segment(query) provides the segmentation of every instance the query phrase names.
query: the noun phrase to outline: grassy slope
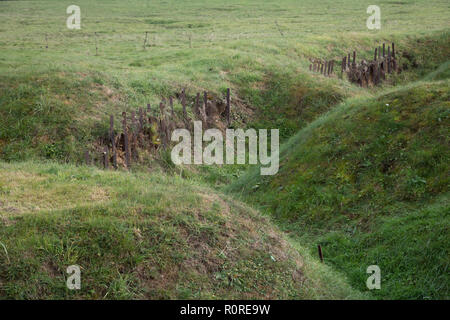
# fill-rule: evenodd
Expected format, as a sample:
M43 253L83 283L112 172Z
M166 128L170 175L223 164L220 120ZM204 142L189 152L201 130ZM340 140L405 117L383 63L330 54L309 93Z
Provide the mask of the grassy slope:
M260 214L237 202L176 177L171 178L160 174L131 174L123 172L105 172L93 168L29 162L18 164L0 163L0 243L0 298L32 299L91 298L121 299L126 298L170 299L211 298L271 298L276 299L299 298L361 298L340 277L326 267L310 263L310 256L301 257ZM70 291L65 287L66 268L74 263L82 266L82 291Z
M276 176L262 179L256 171L244 176L233 185L231 190L242 194L244 198L259 205L273 214L286 230L303 243L309 243L312 251L319 242L323 245L327 262L346 273L355 287L364 290L366 276L365 269L368 265L378 264L382 271L382 290L373 293L382 298L448 298L449 288L448 266L449 248L448 226L450 222L448 201L449 125L449 79L438 82L427 82L410 85L370 99L353 99L343 104L302 130L287 143L282 151L280 172Z
M434 1L431 7L427 1L403 2L382 1L384 23L381 31L367 32L365 25L367 3L345 0L324 2L318 6L316 1L232 1L225 5L220 1L206 1L196 0L182 3L171 1L104 1L100 3L89 1L79 1L82 17L82 30L68 30L65 25L66 4L59 1L0 2L0 91L0 157L6 160L21 160L33 158L47 158L73 162L81 161L85 148L106 135L109 114L118 114L123 110L135 109L150 102L154 104L185 86L190 96L202 89L221 97L226 87L231 87L235 97L258 110L252 127L281 127L281 138L287 138L318 115L348 96L365 94L363 90L350 86L347 82L311 75L308 71L308 58L319 57L338 60L351 49L356 48L360 57L371 57L374 45L384 41L396 41L398 50L414 51L417 44L413 39L426 37L445 28L447 21L442 13L447 9L447 1ZM446 51L429 42L429 51L439 54ZM144 31L149 31L149 46L143 51ZM94 31L98 33L99 55L95 55ZM49 35L49 50L45 49L45 34ZM418 56L419 65L429 61ZM192 35L192 48L189 47L188 35ZM274 21L281 27L282 37Z

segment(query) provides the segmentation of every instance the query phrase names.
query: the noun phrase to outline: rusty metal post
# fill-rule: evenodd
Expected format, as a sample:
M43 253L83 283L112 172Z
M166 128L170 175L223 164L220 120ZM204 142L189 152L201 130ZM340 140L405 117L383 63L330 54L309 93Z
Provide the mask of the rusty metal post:
M226 103L226 113L228 126L232 125L231 124L231 92L230 88L227 88Z
M322 249L320 245L318 245L318 252L320 260L323 264L324 261L323 256Z
M139 133L142 133L143 132L144 124L144 113L142 108L140 106L139 111Z
M387 61L388 73L391 73L391 53L390 46L388 46L388 54Z
M105 146L105 151L103 153L103 159L104 165L104 169L109 169L109 151L107 146Z
M89 165L87 166L91 165L91 161L89 152L87 149L85 152L85 161L86 165Z
M171 113L173 117L174 115L173 100L173 98L171 95L169 98L169 102L171 110Z
M183 87L182 91L181 102L183 110L183 115L184 119L187 119L186 105L185 96L185 90Z
M207 106L207 93L208 92L204 91L204 98L203 113L205 117L205 122L207 118L207 112L206 114Z
M127 121L126 112L124 112L122 113L123 119L123 123L122 121L124 138L125 163L128 169L129 168L130 168L131 163L130 154L129 143L129 139L127 125Z
M114 168L117 169L117 155L115 142L114 125L114 117L112 114L110 117L110 141L112 146L113 164Z

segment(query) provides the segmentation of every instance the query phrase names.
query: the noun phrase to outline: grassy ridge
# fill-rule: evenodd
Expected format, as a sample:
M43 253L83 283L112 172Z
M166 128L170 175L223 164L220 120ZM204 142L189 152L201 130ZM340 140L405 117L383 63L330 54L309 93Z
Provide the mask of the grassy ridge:
M158 174L131 174L123 172L105 172L93 168L26 162L19 164L0 163L0 213L0 298L31 299L185 299L238 298L243 299L340 298L360 297L339 276L325 267L304 266L304 258L291 248L269 221L244 205L182 179ZM66 289L66 268L74 263L81 266L82 288L79 292Z
M318 243L322 243L329 262L346 273L357 288L364 290L365 268L369 265L378 263L383 271L383 289L374 293L380 298L448 298L448 227L449 223L448 208L449 118L449 104L448 79L440 82L421 83L396 90L372 99L353 99L343 104L302 130L285 145L281 157L280 172L274 177L261 178L255 170L238 180L230 189L272 213L288 232L313 248Z

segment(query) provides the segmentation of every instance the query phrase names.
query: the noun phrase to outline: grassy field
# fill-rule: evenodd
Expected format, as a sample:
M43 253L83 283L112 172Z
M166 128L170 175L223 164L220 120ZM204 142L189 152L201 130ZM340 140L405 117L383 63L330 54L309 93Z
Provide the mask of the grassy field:
M346 97L368 93L336 78L327 79L307 73L310 58L340 59L351 50L358 49L358 58L371 58L373 47L384 41L396 41L399 52L420 50L439 55L447 54L436 42L430 41L427 48L414 40L440 33L449 26L444 12L448 10L447 1L434 1L431 7L427 1L380 1L384 20L382 30L369 32L365 26L367 1L323 1L320 5L315 1L257 1L231 2L225 5L218 1L186 1L182 3L171 1L127 1L77 2L81 9L81 30L69 30L66 26L66 3L59 1L1 1L0 12L0 88L2 92L0 103L0 148L3 159L22 160L39 157L75 162L80 160L86 146L100 139L106 134L109 115L159 101L185 87L188 95L193 96L198 91L205 90L220 98L227 87L232 87L234 100L257 111L251 121L253 127L280 127L282 139L291 136L302 126ZM415 62L422 66L435 67L433 57L420 55ZM404 72L397 81L417 77L417 73ZM143 50L145 34L149 32L148 46ZM236 116L241 112L239 108L233 111ZM97 32L98 56L95 48Z
M438 82L429 82L412 85L369 99L356 99L345 102L301 131L287 142L281 155L280 172L275 176L262 178L257 170L253 170L234 183L231 190L273 214L287 232L303 244L310 243L310 252L315 252L318 242L322 245L327 257L327 261L346 273L356 288L364 290L364 268L372 264L379 265L383 272L383 288L374 292L378 297L404 299L449 298L449 228L450 222L448 197L449 173L449 79Z
M112 298L282 298L289 299L406 298L411 299L448 298L448 99L450 8L448 1L403 0L397 1L381 0L382 30L369 31L366 26L368 1L333 0L224 1L210 0L174 1L76 1L81 10L81 31L66 28L66 7L74 3L55 1L0 1L0 243L0 298ZM165 153L151 156L133 169L132 173L103 171L81 165L86 149L97 152L97 146L107 137L109 116L161 101L185 88L189 99L206 89L213 98L223 98L227 87L232 89L233 127L278 128L284 145L280 173L272 179L262 179L246 166L198 167L175 168ZM381 87L362 89L336 75L328 78L309 72L309 58L339 59L356 49L359 59L371 59L374 46L395 41L402 72L389 77ZM65 289L65 267L75 262L83 266L84 289L76 293ZM378 263L382 268L382 290L367 293L365 266ZM326 264L322 264L315 258L318 242L325 248ZM231 184L224 196L219 189ZM176 102L175 111L181 113L181 106Z

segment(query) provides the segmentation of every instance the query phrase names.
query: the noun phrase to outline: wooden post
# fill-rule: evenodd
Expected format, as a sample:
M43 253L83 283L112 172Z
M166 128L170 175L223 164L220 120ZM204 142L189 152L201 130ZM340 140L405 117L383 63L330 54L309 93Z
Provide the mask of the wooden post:
M353 51L353 59L352 63L353 67L356 67L356 51Z
M160 129L162 133L162 141L165 147L166 145L167 147L166 140L166 122L164 108L165 110L165 104L164 100L162 101L161 101L159 106L161 114L160 117Z
M328 62L326 61L325 60L324 69L323 75L327 75Z
M134 134L136 131L136 123L135 112L133 111L131 111L131 129Z
M110 115L110 120L109 137L112 144L114 137L114 116L112 115Z
M109 151L107 146L105 146L105 151L103 153L103 159L104 169L109 169L109 157L108 153Z
M117 161L117 153L115 144L113 144L113 165L116 170L118 168Z
M348 52L347 63L347 67L350 68L351 64L350 52L349 54Z
M323 74L323 68L324 66L322 62L320 62L320 73Z
M380 64L378 63L376 63L375 68L375 85L379 85L380 81L381 81L380 78Z
M393 70L396 71L397 69L397 63L395 55L395 45L396 44L392 43L392 56Z
M391 55L390 46L388 46L388 59L387 57L388 61L387 65L388 69L388 73L391 73Z
M322 249L320 245L318 245L318 252L320 260L323 264L324 261L323 256Z
M379 61L376 66L376 82L378 86L381 82L381 65Z
M165 106L163 101L161 101L159 105L160 113L161 118L163 115L164 117L164 110Z
M334 60L332 60L331 63L331 74L333 74L334 64Z
M145 51L146 47L147 40L148 34L148 32L145 32L145 38L143 48Z
M151 109L151 105L149 102L147 105L147 111L149 114L150 116Z
M342 70L341 74L342 73L346 70L347 62L347 58L346 55L343 59L342 66Z
M375 48L374 59L375 62L377 59L377 48Z
M162 116L159 120L159 131L163 147L167 147L168 139L168 138L166 134L167 133L166 128L166 123L164 118ZM162 109L164 108L163 103L162 101L160 104L160 108Z
M125 161L127 168L129 168L131 164L130 153L129 144L129 140L127 126L127 121L126 112L124 112L122 113L123 119L123 124L122 122L123 127L124 141L125 157Z
M381 47L378 47L378 60L381 60Z
M89 165L87 166L91 165L91 161L89 152L87 149L85 152L85 161L86 165Z
M144 124L144 113L142 107L140 107L139 110L139 133L142 133L143 132Z
M205 122L207 118L207 112L206 114L207 106L207 93L208 92L204 91L204 98L203 113L205 117Z
M231 116L230 118L231 112L231 93L230 88L227 88L226 103L226 113L228 126L230 126L231 122Z
M158 126L159 132L161 143L162 146L165 147L165 131L163 118L162 120L160 117L159 121L159 125Z
M112 147L113 161L113 165L116 170L117 168L117 155L115 142L114 125L114 117L112 114L110 117L110 140Z
M385 43L383 43L383 48L382 51L383 49L382 53L384 59L385 56Z
M370 74L371 79L374 86L376 83L376 63L374 64L369 68Z
M195 103L196 112L199 114L200 114L200 93L198 92L197 91Z
M181 102L183 110L183 115L184 119L187 119L186 105L185 98L185 90L183 87L181 94Z
M159 105L160 112L160 116L164 116L164 113L165 105L164 101L161 101Z
M136 161L140 160L139 159L139 156L137 148L138 146L137 135L135 134L133 134L132 139L131 149L132 153L132 158Z
M173 102L173 98L171 95L169 98L169 102L171 109L171 113L173 117L174 115Z

